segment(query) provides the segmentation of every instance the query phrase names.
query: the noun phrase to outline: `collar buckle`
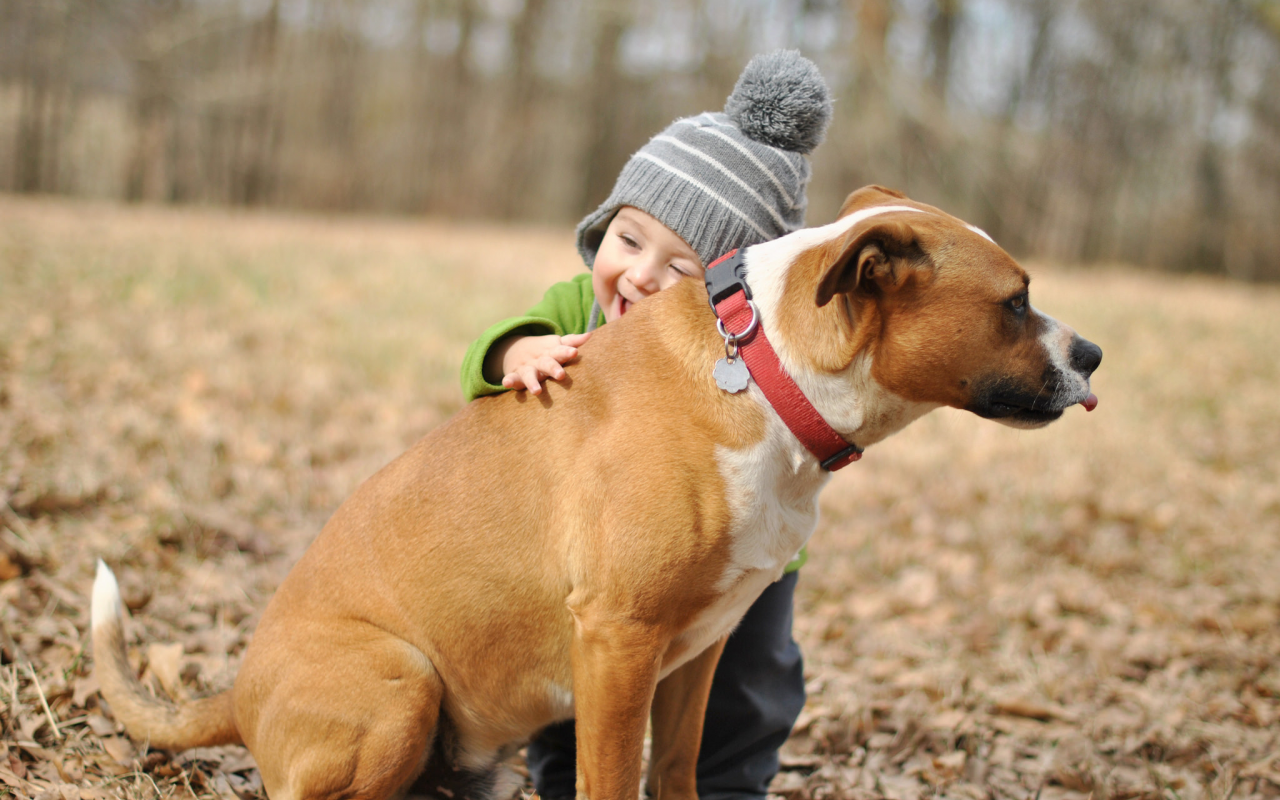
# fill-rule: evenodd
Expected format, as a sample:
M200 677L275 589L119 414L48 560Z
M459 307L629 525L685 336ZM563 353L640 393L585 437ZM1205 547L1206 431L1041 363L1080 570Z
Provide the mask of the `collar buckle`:
M834 471L861 458L863 449L854 444L850 444L849 446L835 453L821 462L821 467L825 470L830 471Z
M740 249L734 249L709 265L705 271L705 281L711 307L714 311L718 303L740 291L749 302L753 298L744 274L745 262Z

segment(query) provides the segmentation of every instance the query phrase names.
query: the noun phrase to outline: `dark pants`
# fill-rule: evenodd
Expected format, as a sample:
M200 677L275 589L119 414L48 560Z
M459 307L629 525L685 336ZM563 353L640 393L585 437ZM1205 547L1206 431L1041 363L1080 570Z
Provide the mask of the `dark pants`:
M701 800L727 800L731 798L763 797L779 768L778 750L788 737L805 701L802 655L791 636L793 596L799 573L792 572L770 586L750 608L739 626L730 636L714 676L707 709L697 768L697 787ZM539 794L548 800L575 796L576 752L573 722L568 721L547 727L527 748L527 762Z

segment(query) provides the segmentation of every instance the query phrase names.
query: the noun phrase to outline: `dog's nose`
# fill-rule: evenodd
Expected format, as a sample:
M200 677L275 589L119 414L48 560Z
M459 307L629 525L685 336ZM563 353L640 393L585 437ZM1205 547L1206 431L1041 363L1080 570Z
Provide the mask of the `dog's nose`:
M1077 335L1073 339L1070 352L1070 360L1071 366L1085 377L1090 376L1098 367L1102 358L1102 351L1097 345Z

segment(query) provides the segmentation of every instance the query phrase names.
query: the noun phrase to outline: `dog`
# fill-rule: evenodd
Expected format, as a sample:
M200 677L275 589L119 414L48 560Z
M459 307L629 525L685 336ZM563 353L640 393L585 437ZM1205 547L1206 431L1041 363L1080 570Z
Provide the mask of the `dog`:
M708 270L737 287L686 280L649 298L593 336L559 382L539 396L514 391L475 401L366 481L336 511L264 610L232 688L209 698L175 702L152 696L135 677L125 656L123 611L115 578L100 561L91 604L95 671L111 711L133 736L165 750L241 742L252 752L272 800L395 797L454 778L473 796L483 795L495 764L552 721L576 718L579 798L635 800L640 783L646 722L653 718L648 790L659 799L697 797L694 771L710 682L726 636L764 589L779 577L816 527L819 493L834 469L936 407L951 406L1022 429L1046 426L1074 404L1096 405L1089 382L1102 350L1030 305L1027 272L978 228L891 190L871 185L849 195L836 221L745 249L732 268ZM836 453L820 458L761 372L776 371L811 422L837 438ZM731 294L751 320L734 322L708 304ZM721 371L737 371L750 366L748 385L720 388ZM767 339L773 362L753 362L750 347Z

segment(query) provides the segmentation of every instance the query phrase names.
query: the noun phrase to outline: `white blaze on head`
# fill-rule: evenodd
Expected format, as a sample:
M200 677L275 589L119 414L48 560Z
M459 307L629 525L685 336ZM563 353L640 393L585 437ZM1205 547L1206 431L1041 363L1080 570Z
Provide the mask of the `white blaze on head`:
M972 224L965 223L966 227L994 244L995 244L994 239L982 229Z
M894 212L907 212L928 213L921 209L909 206L899 205L888 205L884 206L874 206L858 210L836 222L851 227L868 218L882 214Z

